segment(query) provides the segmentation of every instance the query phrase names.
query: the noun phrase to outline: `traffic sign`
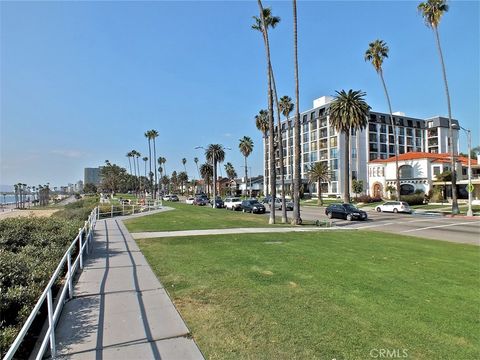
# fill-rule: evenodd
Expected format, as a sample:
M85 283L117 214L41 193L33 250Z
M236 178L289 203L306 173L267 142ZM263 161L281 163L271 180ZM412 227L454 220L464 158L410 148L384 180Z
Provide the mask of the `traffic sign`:
M468 184L466 188L469 193L473 192L474 190L474 186L471 182L470 184Z

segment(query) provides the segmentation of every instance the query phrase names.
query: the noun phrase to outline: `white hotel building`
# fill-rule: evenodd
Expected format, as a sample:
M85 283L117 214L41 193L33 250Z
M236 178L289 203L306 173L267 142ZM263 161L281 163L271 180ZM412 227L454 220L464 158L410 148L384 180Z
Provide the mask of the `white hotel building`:
M345 179L344 168L344 152L346 148L344 135L336 132L330 123L328 110L333 97L324 96L313 101L313 108L300 114L301 132L300 136L301 148L301 170L302 182L305 193L317 194L316 184L308 184L307 172L311 164L319 161L327 164L332 173L331 182L322 184L322 194L341 196ZM395 155L393 130L390 124L389 114L370 111L367 128L357 134L353 133L350 139L352 149L350 163L351 179L363 180L366 194L373 194L373 190L369 184L368 169L369 160L386 159ZM448 119L439 116L428 119L411 118L402 113L394 113L393 116L397 126L399 147L399 154L414 152L439 153L448 153ZM281 126L284 155L284 162L285 182L288 187L292 184L293 174L293 150L294 116L287 120L282 121ZM264 140L264 193L268 192L269 177L268 162L269 158L268 135ZM277 189L280 190L280 175L279 149L276 147L276 161ZM458 130L454 129L454 137L458 139ZM458 124L458 120L453 120L453 124ZM277 125L274 132L278 132Z

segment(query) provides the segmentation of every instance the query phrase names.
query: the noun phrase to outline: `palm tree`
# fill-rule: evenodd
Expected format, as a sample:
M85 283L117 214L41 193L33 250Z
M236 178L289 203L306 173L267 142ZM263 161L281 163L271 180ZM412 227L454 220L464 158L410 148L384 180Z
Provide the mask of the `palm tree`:
M444 83L447 101L449 126L449 138L451 159L452 177L451 181L452 193L452 214L459 214L459 209L457 200L456 177L455 148L454 144L453 129L450 98L446 73L446 69L443 57L443 54L439 37L438 24L439 26L442 16L449 10L449 6L446 4L446 0L428 0L419 4L417 8L422 15L427 26L433 29L435 36L441 64Z
M194 160L195 163L197 168L197 173L200 178L200 173L198 164L199 160L198 157L195 157Z
M256 126L258 130L262 132L264 139L265 137L266 139L269 126L268 123L268 110L260 110L258 115L255 115Z
M165 190L166 189L167 189L167 193L169 192L168 189L168 188L170 181L169 177L166 175L164 175L161 180L162 184Z
M129 164L130 174L132 174L132 170L131 163L132 153L130 152L129 151L126 155L126 156L128 159Z
M205 153L207 160L213 164L213 197L215 201L216 194L217 188L216 190L217 168L217 163L221 163L224 161L225 157L225 151L222 145L218 144L210 144L206 150L205 149ZM215 202L214 200L213 205L215 208Z
M289 124L290 122L289 115L293 110L295 106L292 102L292 99L288 96L283 96L280 100L278 104L278 111L283 113L282 114L287 118L287 123ZM282 223L285 216L285 223L286 221L286 213L285 198L284 181L284 177L283 168L281 173L282 181ZM282 152L281 161L283 165L283 145L281 149ZM280 125L279 123L279 127L280 129ZM292 154L289 155L292 156Z
M308 172L309 183L317 183L317 190L318 198L317 203L319 206L323 206L323 204L321 184L326 182L330 182L330 171L327 164L320 162L316 162L310 166Z
M297 11L296 0L293 0L293 22L294 44L294 53L295 93L296 101L295 112L294 135L294 161L293 198L294 206L292 224L299 225L303 222L300 215L300 197L301 175L300 143L300 125L299 102L299 88L298 65L298 51L297 16Z
M185 174L187 171L186 172L186 167L187 159L186 158L182 158L182 165L183 163Z
M246 189L246 193L248 193L248 176L247 157L252 153L254 144L252 139L248 136L244 136L243 138L239 140L239 147L240 151L244 157L245 179ZM250 188L249 196L251 197L251 190Z
M156 143L155 139L159 136L158 130L157 132L155 129L151 129L153 130L148 131L149 136L153 143L153 153L154 151L153 157L154 155L153 159L156 159ZM154 175L154 183L155 185L153 187L153 199L156 199L156 195L157 189L156 191L157 185L157 172L155 169ZM156 169L155 163L153 165Z
M259 11L260 13L260 18L254 17L255 23L252 27L253 29L262 31L266 54L268 89L268 108L269 130L269 168L270 190L272 198L272 205L276 195L276 175L275 160L274 137L273 101L272 86L271 60L268 33L268 27L275 27L271 22L274 17L266 16L269 12L265 13L262 5L261 0L258 0ZM271 224L275 224L275 205L271 207L269 222ZM279 20L277 17L277 24Z
M144 162L144 171L145 175L144 184L144 192L146 187L147 174L147 172L146 168L147 170L146 162L150 159L147 157L143 157L142 159Z
M349 161L350 157L350 134L352 129L356 131L362 130L367 126L370 107L363 98L367 94L361 90L355 91L350 89L347 94L344 90L336 91L337 95L330 106L330 125L335 128L337 132L343 133L345 137L344 164L344 190L343 195L345 203L350 203L350 181L349 183L350 173Z
M166 159L165 157L159 157L157 160L158 164L162 167L161 177L164 171L165 175L167 175L166 168L164 164L165 164L167 160ZM162 189L165 190L165 188ZM163 182L162 183L163 185Z
M231 181L237 177L237 174L233 166L230 162L228 162L224 165L227 176ZM232 195L231 186L230 187L230 195Z
M151 179L152 167L152 163L151 144L151 135L150 130L144 133L144 135L147 139L148 140L149 154L148 158L150 159L149 164L149 182L150 192L151 194L152 186Z
M200 166L200 173L202 178L203 178L206 185L207 196L209 197L210 196L209 187L210 181L209 181L213 174L213 169L212 165L208 163L205 163Z
M182 194L184 193L185 189L185 183L188 182L188 177L187 173L183 171L178 174L178 180L181 184Z
M384 79L382 65L385 58L388 58L389 49L386 43L382 40L376 40L368 45L370 46L366 51L364 57L365 61L371 62L374 68L379 75L383 86L389 109L390 118L390 122L394 132L395 163L396 165L396 188L398 189L397 196L400 201L400 180L399 176L398 155L398 135L396 125L394 121L390 99ZM358 160L358 154L357 157Z

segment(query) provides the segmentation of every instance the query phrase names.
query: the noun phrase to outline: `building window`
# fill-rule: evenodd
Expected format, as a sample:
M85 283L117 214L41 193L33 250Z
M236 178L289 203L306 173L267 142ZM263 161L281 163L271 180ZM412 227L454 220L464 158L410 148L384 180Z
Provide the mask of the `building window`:
M380 141L381 143L385 143L387 142L386 135L384 134L380 134Z
M334 137L330 137L330 147L337 147L337 138L335 135Z
M409 165L404 165L399 167L399 173L400 179L412 179L414 174L413 167Z
M433 169L433 173L435 176L440 174L441 173L440 166L434 166Z
M377 130L376 124L369 124L369 130L374 132L378 131Z
M337 187L337 183L338 182L334 181L331 186L332 188L332 193L336 193L338 192ZM332 179L333 181L333 178Z
M403 195L410 195L414 193L415 189L415 187L413 185L409 184L402 184L400 187L400 194Z
M380 127L380 132L382 133L386 133L386 125L382 124Z
M357 149L353 148L351 153L352 157L352 159L356 159L357 157Z
M333 170L337 170L338 168L338 159L333 159L335 160L330 160L330 169Z
M331 148L330 151L330 158L337 158L338 156L338 149L336 148Z
M369 148L370 151L374 151L374 152L378 151L378 147L377 143L370 143Z
M369 135L369 141L372 142L377 142L377 134L375 133L370 132Z

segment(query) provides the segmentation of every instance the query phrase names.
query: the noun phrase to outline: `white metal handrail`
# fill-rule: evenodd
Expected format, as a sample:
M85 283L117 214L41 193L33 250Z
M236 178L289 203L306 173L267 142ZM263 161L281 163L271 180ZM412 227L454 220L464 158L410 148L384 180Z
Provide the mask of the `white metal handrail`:
M2 360L9 360L13 358L18 348L22 342L32 323L44 302L47 298L48 317L49 327L43 338L40 349L36 356L37 360L42 359L47 346L50 342L50 352L53 359L56 355L55 340L55 325L61 313L67 294L70 300L73 296L73 279L78 268L83 269L83 259L84 251L88 254L99 212L99 208L97 206L92 212L74 240L65 253L46 287L26 321L15 340ZM64 267L66 261L67 265L67 272L64 278L65 281L58 295L55 308L53 307L52 288ZM72 252L77 246L78 241L79 251L75 260L72 265L71 256Z
M98 219L102 218L118 216L131 215L138 213L146 212L158 209L163 205L161 200L160 201L148 202L144 205L124 205L126 204L118 205L111 205L111 210L102 212L101 213L99 209L98 215Z

